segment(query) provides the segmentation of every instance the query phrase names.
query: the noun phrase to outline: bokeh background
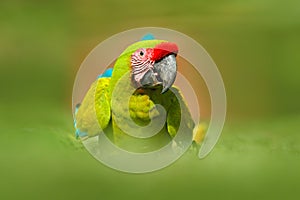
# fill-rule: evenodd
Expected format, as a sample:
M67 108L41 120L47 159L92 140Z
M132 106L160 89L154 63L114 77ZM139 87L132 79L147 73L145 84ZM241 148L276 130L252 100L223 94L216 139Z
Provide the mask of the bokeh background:
M275 0L183 1L174 0L158 1L115 0L91 1L76 0L72 1L2 0L0 4L0 169L0 199L169 199L216 199L298 199L300 194L300 138L299 134L300 110L300 56L300 2L291 0L283 1ZM172 165L163 170L148 174L134 175L115 171L104 166L94 159L74 138L71 105L72 86L78 69L85 56L99 43L113 34L129 29L143 26L156 26L174 29L189 35L203 45L217 64L225 82L228 102L228 115L222 136L212 153L205 160L200 160L191 152Z

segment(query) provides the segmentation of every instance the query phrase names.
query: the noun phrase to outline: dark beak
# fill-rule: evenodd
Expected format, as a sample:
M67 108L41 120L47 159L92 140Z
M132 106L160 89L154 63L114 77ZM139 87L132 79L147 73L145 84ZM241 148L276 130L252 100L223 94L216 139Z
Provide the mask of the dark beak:
M160 61L154 64L154 69L157 73L157 77L158 81L162 82L163 90L162 88L162 93L166 92L173 84L176 78L177 72L177 67L176 58L174 54L171 54L167 56Z
M154 63L154 67L153 70L149 70L144 76L141 81L141 85L144 87L154 87L158 85L162 86L162 93L166 92L173 84L176 78L177 72L176 54L169 54L160 60Z

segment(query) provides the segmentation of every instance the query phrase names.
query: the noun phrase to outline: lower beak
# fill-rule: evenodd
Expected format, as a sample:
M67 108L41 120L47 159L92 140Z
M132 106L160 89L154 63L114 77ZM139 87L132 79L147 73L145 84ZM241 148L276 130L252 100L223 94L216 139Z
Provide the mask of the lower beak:
M174 54L170 54L159 61L154 63L154 65L153 70L149 70L144 76L141 81L141 85L143 86L147 86L154 87L152 86L162 85L162 93L166 92L173 84L176 78L177 71L177 67L176 58Z

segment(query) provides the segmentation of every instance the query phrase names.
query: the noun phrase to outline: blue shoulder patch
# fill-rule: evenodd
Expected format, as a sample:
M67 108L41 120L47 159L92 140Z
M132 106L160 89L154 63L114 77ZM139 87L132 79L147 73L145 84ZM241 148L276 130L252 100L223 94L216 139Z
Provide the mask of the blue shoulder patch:
M152 40L156 38L150 33L148 33L142 37L141 40Z
M113 68L109 68L102 74L98 75L97 79L106 77L107 78L111 77L112 76Z
M75 109L75 113L74 126L76 130L75 129L75 134L76 138L87 136L87 133L85 132L81 132L77 127L76 116L79 108L81 104L80 103L76 105Z
M87 136L89 135L85 132L81 132L78 128L77 130L76 128L75 135L77 139L83 137Z

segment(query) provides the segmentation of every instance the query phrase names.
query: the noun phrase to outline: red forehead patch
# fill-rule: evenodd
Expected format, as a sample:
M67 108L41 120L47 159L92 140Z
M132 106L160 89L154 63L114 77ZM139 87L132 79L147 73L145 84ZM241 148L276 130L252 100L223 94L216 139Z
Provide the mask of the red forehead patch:
M172 54L177 54L178 52L178 46L174 43L168 42L164 42L155 46L153 50L153 55L152 59L153 61L157 61L163 58L168 55L174 53Z

